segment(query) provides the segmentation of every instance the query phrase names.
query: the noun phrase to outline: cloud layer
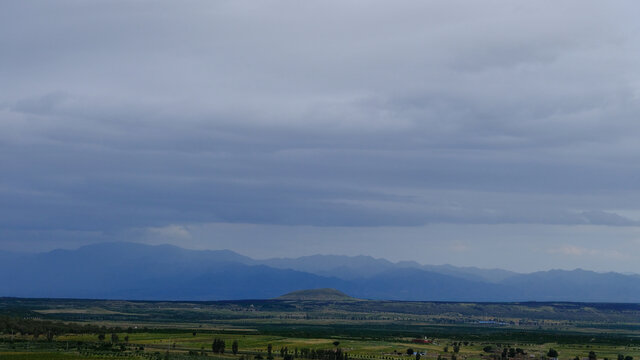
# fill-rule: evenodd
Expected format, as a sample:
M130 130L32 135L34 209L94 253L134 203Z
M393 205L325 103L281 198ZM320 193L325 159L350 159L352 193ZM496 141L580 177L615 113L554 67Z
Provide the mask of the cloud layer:
M8 2L0 5L0 161L0 222L5 242L32 239L33 232L99 234L92 239L103 239L142 228L167 229L184 236L182 225L224 223L322 227L420 227L431 224L484 224L585 225L637 227L640 198L638 158L640 58L636 3L575 1L527 3L496 1L477 3L450 1L353 2L137 1Z

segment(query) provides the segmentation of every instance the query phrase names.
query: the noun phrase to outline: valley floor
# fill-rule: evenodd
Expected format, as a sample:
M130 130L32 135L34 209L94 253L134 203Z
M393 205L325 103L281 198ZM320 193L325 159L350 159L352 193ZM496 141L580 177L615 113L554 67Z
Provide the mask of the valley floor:
M262 359L287 360L300 359L333 360L413 360L417 358L433 360L539 360L557 357L562 360L589 359L610 360L640 358L640 312L635 305L539 303L530 304L382 302L356 300L334 301L308 300L267 300L208 302L159 302L23 299L0 299L0 359L194 359L247 360ZM214 340L226 344L224 353L212 351ZM234 341L238 344L237 354L231 353Z

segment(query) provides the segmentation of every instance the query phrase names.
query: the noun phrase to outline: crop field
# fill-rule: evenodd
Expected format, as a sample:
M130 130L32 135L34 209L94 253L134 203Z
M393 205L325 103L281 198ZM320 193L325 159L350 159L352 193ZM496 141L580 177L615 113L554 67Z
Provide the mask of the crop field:
M335 360L357 359L372 360L543 360L556 357L561 360L588 359L627 360L640 359L640 306L632 304L521 303L433 303L349 300L339 301L307 300L274 300L199 302L165 302L23 299L0 299L0 359L193 359L246 360L263 359L286 360L300 359ZM214 342L224 343L224 352L214 348Z

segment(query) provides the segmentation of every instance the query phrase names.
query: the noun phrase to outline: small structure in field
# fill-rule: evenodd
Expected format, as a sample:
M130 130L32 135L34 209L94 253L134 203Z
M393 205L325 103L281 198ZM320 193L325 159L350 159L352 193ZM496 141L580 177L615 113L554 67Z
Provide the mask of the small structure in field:
M432 344L433 342L433 340L429 339L425 336L424 338L420 339L421 338L412 339L413 344L414 343L423 344Z

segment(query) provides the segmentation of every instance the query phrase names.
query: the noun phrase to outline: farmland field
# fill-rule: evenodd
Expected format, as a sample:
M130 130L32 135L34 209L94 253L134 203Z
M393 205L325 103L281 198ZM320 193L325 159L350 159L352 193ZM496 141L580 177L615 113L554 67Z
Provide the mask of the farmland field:
M561 360L586 359L640 359L640 306L633 304L526 303L456 303L367 301L351 299L323 300L302 300L288 299L204 302L173 302L31 299L0 298L1 333L0 338L0 359L91 359L110 358L133 359L195 359L200 358L237 360L260 359L329 359L412 360L417 358L439 360L502 360L545 359L556 356L548 350L554 348ZM215 340L225 343L224 353L211 347ZM236 355L232 350L234 341L237 345Z

